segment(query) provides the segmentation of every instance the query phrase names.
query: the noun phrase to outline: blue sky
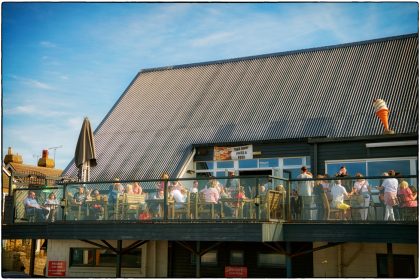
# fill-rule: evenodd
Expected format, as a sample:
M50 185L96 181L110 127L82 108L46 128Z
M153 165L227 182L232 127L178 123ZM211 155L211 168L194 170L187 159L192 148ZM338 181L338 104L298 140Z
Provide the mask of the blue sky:
M339 44L418 32L418 2L372 3L175 3L54 3L10 2L2 4L2 145L3 159L10 145L15 153L21 154L25 164L35 164L43 149L60 146L56 151L56 167L64 169L73 158L76 143L84 117L89 117L94 131L136 75L141 69L209 61ZM50 157L55 153L50 149Z

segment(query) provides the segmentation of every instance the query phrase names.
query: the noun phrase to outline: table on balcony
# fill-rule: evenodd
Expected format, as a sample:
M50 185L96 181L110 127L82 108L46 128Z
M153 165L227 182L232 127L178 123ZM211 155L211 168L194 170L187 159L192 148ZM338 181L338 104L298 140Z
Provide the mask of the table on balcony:
M252 208L254 201L255 200L247 198L243 199L231 198L221 198L220 200L219 198L220 208L220 217L225 217L225 211L224 207L230 207L233 211L234 212L232 216L232 217L237 218L244 218L244 210L248 205L249 216L246 218L251 218L254 216L253 207Z

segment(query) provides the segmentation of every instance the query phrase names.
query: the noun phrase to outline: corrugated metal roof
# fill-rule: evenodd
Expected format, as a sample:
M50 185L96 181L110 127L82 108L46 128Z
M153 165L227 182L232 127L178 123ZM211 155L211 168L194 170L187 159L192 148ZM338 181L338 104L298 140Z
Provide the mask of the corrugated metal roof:
M323 136L334 137L354 137L383 134L383 128L375 114L372 104L375 98L385 99L390 109L390 127L398 133L418 133L418 34L408 35L329 47L204 63L149 69L140 72L95 131L98 167L92 168L92 180L111 180L115 177L127 179L143 179L158 178L164 170L174 175L179 169L183 161L191 151L191 144L243 142ZM72 162L65 170L65 175L76 176L76 168Z

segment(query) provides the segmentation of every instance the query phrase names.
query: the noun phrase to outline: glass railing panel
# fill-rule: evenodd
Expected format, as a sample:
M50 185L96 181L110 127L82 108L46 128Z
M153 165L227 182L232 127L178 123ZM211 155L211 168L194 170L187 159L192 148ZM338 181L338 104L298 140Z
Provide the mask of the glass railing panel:
M417 221L418 217L417 208L418 203L417 190L414 183L417 179L413 176L385 177L370 177L362 178L352 177L324 178L297 180L293 180L290 190L290 221L339 221L364 222L373 221L394 222ZM373 182L372 186L369 182Z
M222 177L170 179L166 181L154 180L70 183L60 184L54 187L43 187L35 189L15 189L14 194L14 223L31 222L52 223L58 221L76 222L81 221L130 221L134 222L149 221L166 221L221 220L311 222L380 222L408 222L417 221L417 176L396 177L398 187L396 195L389 198L381 186L391 179L387 177L373 177L359 178L353 177L331 178L286 179L267 176L238 176L236 177ZM37 211L24 206L28 204L38 204ZM385 201L396 198L392 207ZM362 192L358 189L362 185Z
M14 190L14 223L26 223L30 222L35 223L51 222L60 221L62 217L62 209L60 206L60 202L63 197L63 193L61 188L50 187L46 186L40 188L32 189L24 188Z

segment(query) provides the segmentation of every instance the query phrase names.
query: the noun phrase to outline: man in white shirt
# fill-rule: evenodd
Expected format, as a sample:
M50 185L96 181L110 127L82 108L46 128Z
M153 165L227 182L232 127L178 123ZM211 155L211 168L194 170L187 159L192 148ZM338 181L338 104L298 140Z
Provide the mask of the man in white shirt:
M298 181L297 184L297 192L302 204L302 218L303 220L307 220L311 218L311 214L309 210L305 210L305 208L307 209L311 207L313 201L312 200L312 194L314 183L313 181ZM297 179L309 179L313 178L311 174L309 174L306 167L302 166L301 170L301 174L297 176Z

